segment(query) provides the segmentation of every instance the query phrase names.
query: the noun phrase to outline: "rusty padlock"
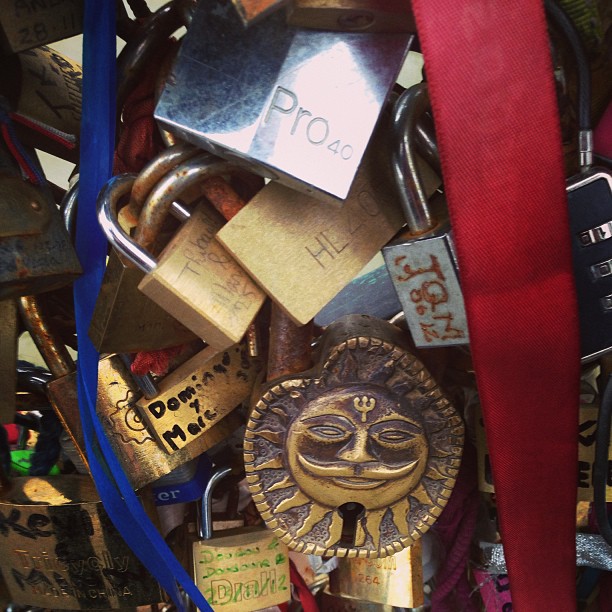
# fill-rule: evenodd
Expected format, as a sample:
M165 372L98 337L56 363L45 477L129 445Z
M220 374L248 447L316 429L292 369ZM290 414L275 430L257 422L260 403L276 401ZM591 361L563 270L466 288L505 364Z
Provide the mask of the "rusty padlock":
M461 418L422 363L411 352L403 332L388 322L361 315L350 315L330 324L321 337L318 361L311 370L267 383L264 393L252 409L245 436L245 466L251 493L264 520L290 548L302 553L356 557L387 557L411 545L434 523L447 501L455 481L461 460L464 426Z

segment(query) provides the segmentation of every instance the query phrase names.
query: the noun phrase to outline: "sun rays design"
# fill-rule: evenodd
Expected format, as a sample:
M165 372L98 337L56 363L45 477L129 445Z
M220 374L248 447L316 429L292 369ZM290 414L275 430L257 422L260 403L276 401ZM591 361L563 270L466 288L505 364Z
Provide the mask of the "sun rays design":
M420 361L396 343L375 337L356 336L328 348L324 365L312 377L287 379L270 387L253 408L246 430L244 446L247 479L251 493L266 524L292 549L308 554L360 557L384 557L398 552L418 539L437 519L450 496L460 465L463 440L463 421ZM337 502L324 503L305 493L303 483L291 470L287 447L287 435L293 423L310 403L336 388L365 384L408 404L419 414L427 443L426 462L422 475L415 487L387 506L369 508L357 517L352 545L343 541L343 520ZM351 491L347 489L345 502L351 501Z

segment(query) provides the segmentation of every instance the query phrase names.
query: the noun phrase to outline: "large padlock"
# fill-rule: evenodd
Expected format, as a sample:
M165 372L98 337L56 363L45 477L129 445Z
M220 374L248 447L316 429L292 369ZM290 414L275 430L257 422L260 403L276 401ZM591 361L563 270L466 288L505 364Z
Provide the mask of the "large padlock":
M19 325L16 303L14 299L0 300L0 424L12 423L16 412L17 369Z
M155 604L164 601L164 596L158 584L123 540L106 513L90 477L78 475L65 475L52 477L18 477L3 485L0 494L0 554L2 558L1 571L10 593L12 602L50 609L77 610L113 609Z
M202 499L201 514L197 540L193 544L193 563L194 581L215 611L238 612L250 612L283 603L291 599L288 549L273 532L261 527L245 527L212 534L212 494L218 481L230 473L231 468L225 466L214 471Z
M0 231L0 299L49 291L73 282L81 272L81 267L59 213L47 186L33 184L22 179L19 169L5 144L0 142L0 180L3 196L0 200L0 214L3 221ZM40 171L32 151L28 151L32 169Z
M116 249L146 273L139 286L140 290L218 351L223 350L240 341L265 300L263 292L216 239L216 234L225 221L215 210L203 205L198 205L161 253L157 262L148 251L156 234L147 230L149 226L158 227L157 221L167 215L175 199L180 198L181 192L206 179L232 170L234 166L229 162L212 160L206 155L202 158L194 158L179 166L180 179L171 176L161 180L151 193L141 213L142 226L137 226L135 236L145 248L140 247L122 229L116 220L117 200L131 189L134 179L131 175L113 177L101 191L98 201L99 219L105 233Z
M177 467L196 457L225 438L235 429L240 426L241 420L238 415L229 414L214 426L199 435L188 445L169 455L161 448L143 420L135 404L141 396L142 392L121 356L113 353L99 361L97 412L112 447L134 489L139 489L167 474ZM87 465L84 440L81 424L76 381L76 367L70 355L48 323L38 300L33 297L20 298L19 308L25 325L55 379L47 385L47 391L53 406L75 445L83 461Z
M444 198L439 192L429 203L421 181L416 156L416 124L418 117L424 113L428 105L427 84L420 83L406 90L398 99L395 105L393 123L396 140L393 150L393 167L408 228L383 248L383 255L404 311L408 326L417 347L433 347L468 344L469 340L465 307L459 281L455 252Z
M322 31L289 27L283 10L273 13L246 29L228 0L198 3L190 28L184 38L170 77L157 105L155 115L163 126L189 141L224 157L249 162L250 169L295 189L324 198L346 198L389 92L394 84L412 40L412 35L404 33L387 34Z
M253 408L246 429L244 447L245 466L250 490L264 520L291 549L308 554L369 557L387 557L411 545L431 526L444 508L455 481L462 455L463 420L422 363L411 352L404 333L388 322L361 315L350 315L330 324L320 339L319 358L311 370L270 382Z
M320 595L320 610L327 612L398 612L398 608L393 606L362 600L344 595L335 594L326 589Z
M386 146L385 132L381 130L377 132L371 143L346 200L340 208L325 203L274 182L269 183L251 199L245 208L241 211L219 231L218 238L274 301L299 324L306 324L344 287L368 264L386 242L391 239L404 223L392 181L381 161L380 148Z

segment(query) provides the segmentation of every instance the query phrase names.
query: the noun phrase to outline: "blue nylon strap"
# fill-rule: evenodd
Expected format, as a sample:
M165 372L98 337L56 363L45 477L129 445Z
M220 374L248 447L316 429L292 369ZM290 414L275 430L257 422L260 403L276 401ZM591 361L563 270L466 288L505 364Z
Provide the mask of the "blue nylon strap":
M104 506L113 523L132 550L170 596L181 612L186 608L178 587L180 585L196 606L204 612L213 611L190 577L169 548L149 518L129 482L111 447L95 410L97 394L97 379L99 355L88 336L88 329L104 273L107 243L96 217L96 198L101 188L111 176L114 145L116 76L115 71L116 45L115 22L115 2L92 0L86 0L84 16L83 57L83 97L79 192L79 205L77 215L76 248L84 273L74 284L75 313L78 342L77 381L80 410L87 455L92 475Z

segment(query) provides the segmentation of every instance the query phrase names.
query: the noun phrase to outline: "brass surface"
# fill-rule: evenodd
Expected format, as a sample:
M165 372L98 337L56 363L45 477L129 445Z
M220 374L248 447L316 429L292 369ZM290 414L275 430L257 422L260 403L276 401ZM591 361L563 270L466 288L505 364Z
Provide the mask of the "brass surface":
M271 384L252 410L245 434L244 455L249 488L262 517L290 548L307 554L370 557L385 557L411 545L434 523L444 507L454 485L461 459L464 429L462 419L420 361L408 351L404 335L392 324L368 316L350 315L331 324L322 336L319 360L312 370ZM361 505L362 510L355 518L353 533L348 538L344 533L343 508L346 504Z
M273 182L268 183L239 213L220 230L217 236L219 240L276 303L284 309L296 323L304 325L346 285L350 282L381 248L405 224L392 184L376 167L371 148L365 158L348 195L341 207L332 206Z
M275 534L266 529L257 527L237 529L209 540L200 540L193 543L193 560L194 580L198 587L215 611L234 612L249 612L281 604L291 599L288 553L288 549Z
M382 559L358 558L342 558L338 560L338 567L330 573L329 591L334 594L402 608L415 608L423 605L424 601L421 550L421 541L417 540L413 545L395 554Z
M293 26L339 31L378 32L417 32L410 2L398 0L294 0L289 11L288 23Z
M199 205L166 247L159 258L157 267L140 282L139 289L209 344L219 350L227 349L241 339L265 300L265 294L217 241L215 235L224 223L223 218L211 208Z
M235 345L225 351L219 352L209 346L158 383L160 393L153 399L140 399L136 404L138 410L151 432L168 454L172 454L191 444L200 437L207 434L211 428L249 397L261 368L257 360L249 357L246 347L242 345Z
M144 605L163 601L163 595L157 583L123 540L110 520L89 477L78 475L53 477L26 477L13 479L9 488L0 494L0 548L2 574L10 592L12 602L53 609L72 610L106 609Z
M320 595L320 610L327 612L395 612L396 609L392 606L357 599L345 596L336 595L326 590Z
M17 308L15 300L10 299L0 301L0 424L14 423L16 406L17 374L16 370L18 353L18 329Z
M271 311L267 372L267 380L270 381L285 375L292 374L309 369L312 365L311 350L311 344L313 336L313 322L303 326L296 325L276 304L272 304Z
M113 249L108 262L88 333L94 345L100 353L120 352L125 353L156 350L186 343L195 339L195 335L172 316L140 291L137 286L145 275L141 270L126 265Z

